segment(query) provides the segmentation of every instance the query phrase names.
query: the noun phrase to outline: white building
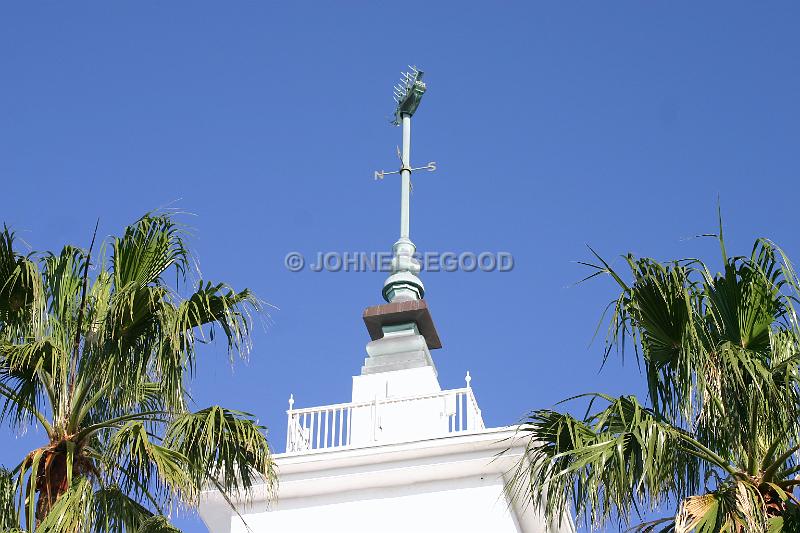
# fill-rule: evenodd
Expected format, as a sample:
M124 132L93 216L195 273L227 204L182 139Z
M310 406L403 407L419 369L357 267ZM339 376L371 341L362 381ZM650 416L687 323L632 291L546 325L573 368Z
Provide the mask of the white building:
M199 512L211 533L259 533L346 532L350 533L413 532L567 533L574 530L570 519L548 526L537 509L509 501L504 490L507 477L523 453L524 443L515 440L515 428L486 428L467 372L464 388L442 391L430 351L442 346L425 300L413 243L409 240L410 142L410 121L425 87L417 71L404 79L398 105L398 122L403 124L403 152L401 173L401 236L394 246L392 273L384 284L383 295L388 303L365 309L363 317L372 341L367 344L367 356L359 374L353 377L351 402L296 409L290 397L285 453L274 455L280 483L276 500L269 501L265 490L257 491L252 502L236 501L235 509L216 492L207 492Z

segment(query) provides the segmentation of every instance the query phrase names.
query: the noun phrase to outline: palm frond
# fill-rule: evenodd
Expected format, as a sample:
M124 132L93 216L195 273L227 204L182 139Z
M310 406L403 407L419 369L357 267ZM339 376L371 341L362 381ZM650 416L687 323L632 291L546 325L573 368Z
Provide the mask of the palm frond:
M632 533L674 533L675 529L675 521L674 517L668 517L640 523L626 531Z
M32 330L41 332L44 315L45 299L42 279L35 263L17 252L14 245L16 235L5 224L0 235L0 338L8 342L18 342Z
M189 265L189 253L185 243L183 231L169 215L152 213L144 216L127 228L123 237L113 239L111 266L115 290L122 290L132 284L141 287L159 281L166 270L171 267L175 268L179 276L185 276Z
M84 478L76 481L65 493L61 495L36 529L36 533L60 533L85 531L89 529L93 521L94 505L94 494L91 480Z
M56 344L54 339L46 337L41 339L22 344L0 344L0 397L4 397L4 402L0 412L0 422L10 416L11 424L18 427L34 420L42 423L49 436L52 432L51 426L44 417L43 401L48 398L50 402L49 409L54 412L58 401L55 395L53 375L61 372L66 362L66 356Z
M19 526L19 515L16 508L16 494L17 490L16 481L16 476L4 468L0 467L0 531L6 531Z
M548 520L560 520L571 496L576 512L594 527L600 527L614 515L625 517L637 506L648 505L653 509L672 498L679 499L699 490L703 469L720 467L721 459L652 411L645 408L633 397L612 398L597 394L598 399L606 403L605 408L580 420L569 415L547 410L536 411L518 429L528 440L525 456L518 466L511 484L512 496L518 498L522 495L544 511Z
M128 423L114 433L105 455L105 462L116 466L120 486L126 493L135 495L139 499L145 496L144 488L152 492L163 501L178 497L193 499L195 495L187 473L188 459L178 451L156 444L151 437L142 421L134 421Z
M152 382L156 377L155 369L157 365L155 359L158 355L166 334L164 321L171 313L171 304L164 299L168 294L167 288L158 286L131 287L114 293L110 300L102 325L98 330L98 348L87 353L82 364L82 371L88 375L94 376L99 383L108 383L118 404L130 407L135 399L128 394L131 390L130 386L144 382Z
M154 370L164 390L163 396L167 406L176 409L184 409L183 399L184 395L183 384L185 371L192 375L195 368L197 342L211 342L215 340L217 331L221 331L227 344L230 360L236 352L243 358L247 356L250 346L249 336L252 325L252 316L262 311L260 300L248 289L236 292L223 283L214 284L201 281L194 293L176 307L171 305L162 307L163 336L159 351L153 355Z
M82 272L85 267L86 255L81 249L66 245L58 255L50 253L45 254L41 260L42 268L42 277L50 315L57 320L60 326L57 331L53 331L51 335L59 337L60 345L71 346L77 322L82 276Z
M693 531L700 533L716 533L724 531L746 531L750 532L763 531L767 530L767 521L762 500L756 488L750 483L739 480L732 480L714 491L700 496L692 496L682 501L675 519L675 533L689 533Z
M237 494L246 498L257 484L265 484L268 494L273 494L277 484L277 478L263 426L259 426L249 414L230 410L217 406L213 406L194 413L178 416L167 429L163 445L187 458L189 474L198 492L214 479L216 486L227 495Z
M238 352L245 356L249 349L248 338L251 327L252 315L262 310L260 301L248 288L238 293L223 283L214 284L201 281L195 293L179 305L173 324L175 337L182 341L181 350L192 354L197 333L204 339L203 328L209 326L209 340L214 340L214 327L221 329L225 336L229 353Z
M92 529L92 533L131 533L137 531L149 519L153 517L153 513L141 504L130 497L117 486L109 486L94 492L94 523Z
M135 533L182 533L181 530L170 524L167 518L163 516L154 516L143 523Z

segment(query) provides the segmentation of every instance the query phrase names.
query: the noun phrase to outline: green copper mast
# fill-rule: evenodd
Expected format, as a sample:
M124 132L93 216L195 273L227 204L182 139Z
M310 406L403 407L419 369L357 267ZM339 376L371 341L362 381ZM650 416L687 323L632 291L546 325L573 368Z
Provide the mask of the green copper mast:
M420 269L419 263L413 256L416 250L415 246L410 239L410 230L409 226L410 208L411 172L424 169L431 171L436 170L436 163L432 162L423 167L411 168L410 151L411 118L416 111L426 90L426 85L422 80L423 72L410 65L410 71L402 73L401 83L393 88L396 105L393 124L402 126L402 140L401 167L399 171L393 172L379 171L375 173L375 179L382 179L385 175L399 173L401 177L401 198L400 237L393 247L392 272L384 283L382 294L387 302L418 300L424 298L424 286L418 276Z

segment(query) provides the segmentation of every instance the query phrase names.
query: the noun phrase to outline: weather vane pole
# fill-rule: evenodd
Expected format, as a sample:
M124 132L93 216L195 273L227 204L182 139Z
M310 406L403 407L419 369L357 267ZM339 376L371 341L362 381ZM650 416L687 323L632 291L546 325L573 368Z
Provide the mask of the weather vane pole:
M401 174L401 198L400 239L393 245L392 273L384 283L383 296L387 302L418 300L424 298L424 287L418 276L420 266L413 256L416 249L410 238L410 207L411 175L414 170L436 171L436 162L430 162L425 167L411 168L410 149L411 119L417 109L426 90L426 85L422 80L424 73L413 66L409 66L410 71L403 72L400 83L394 87L394 98L396 103L393 124L402 126L402 152L399 153L401 164L399 171L375 171L375 179L383 179L385 175Z

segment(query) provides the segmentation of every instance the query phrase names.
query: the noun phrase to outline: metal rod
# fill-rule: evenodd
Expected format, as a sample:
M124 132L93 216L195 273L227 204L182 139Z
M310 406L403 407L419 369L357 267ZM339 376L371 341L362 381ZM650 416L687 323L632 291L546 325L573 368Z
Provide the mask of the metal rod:
M401 217L400 238L409 239L410 199L410 180L411 176L410 167L410 150L411 118L409 114L402 114L402 133L403 139L402 152L401 193Z

